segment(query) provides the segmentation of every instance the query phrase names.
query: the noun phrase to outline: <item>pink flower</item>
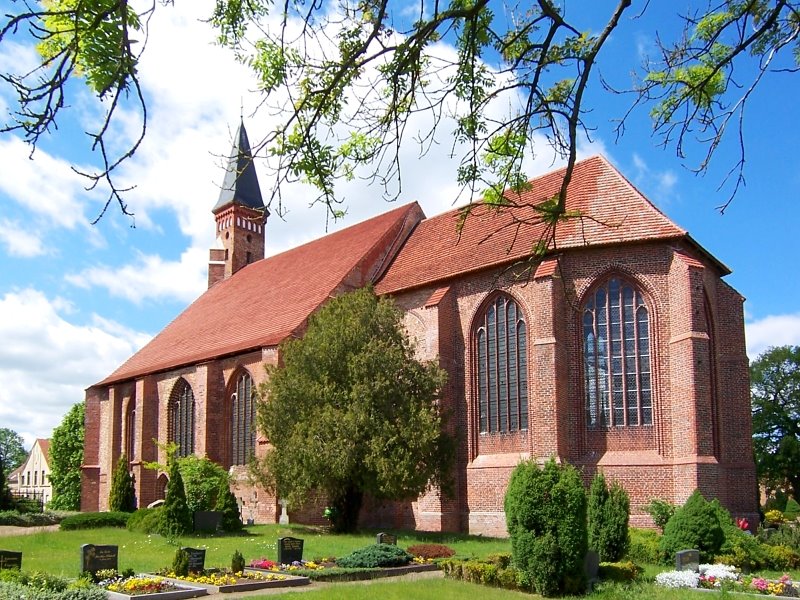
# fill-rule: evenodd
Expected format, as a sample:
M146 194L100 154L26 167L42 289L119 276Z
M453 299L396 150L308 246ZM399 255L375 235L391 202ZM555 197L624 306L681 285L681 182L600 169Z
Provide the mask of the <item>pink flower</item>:
M750 528L749 523L746 518L738 518L737 517L736 522L737 527L744 531L748 531Z

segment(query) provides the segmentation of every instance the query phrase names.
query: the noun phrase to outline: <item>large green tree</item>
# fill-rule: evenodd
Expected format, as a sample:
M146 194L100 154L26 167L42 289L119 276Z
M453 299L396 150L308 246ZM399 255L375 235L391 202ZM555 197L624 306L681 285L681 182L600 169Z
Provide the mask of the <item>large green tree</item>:
M18 467L25 461L27 454L24 448L24 442L21 436L16 432L7 428L0 428L0 459L2 459L4 473L6 476L12 471Z
M800 404L800 346L783 346L770 348L753 361L750 368L754 451L759 479L761 483L771 489L789 487L794 498L800 502Z
M264 108L273 108L276 126L258 148L276 161L276 186L292 178L311 182L334 215L339 214L333 185L338 178L351 178L358 166L366 166L378 182L389 184L389 195L399 194L402 165L400 147L405 137L419 142L423 150L442 138L463 158L457 179L468 190L500 202L504 188L524 189L523 157L547 143L569 162L561 193L538 218L555 221L564 211L564 200L579 142L595 124L588 101L594 88L602 93L612 73L636 73L626 84L634 103L650 110L655 132L683 158L690 145L702 150L690 154L703 171L727 132L741 148L741 160L734 168L736 187L742 181L744 158L743 116L753 88L766 76L786 76L799 66L800 2L785 0L696 0L684 3L683 33L660 22L658 3L630 0L586 6L561 0L536 0L516 5L480 0L450 0L440 3L387 0L332 0L324 2L253 0L217 0L209 20L224 45L254 71ZM171 1L144 3L139 14L127 0L45 0L39 4L17 1L0 27L0 43L35 40L42 58L40 68L31 70L28 61L2 77L18 94L15 114L4 130L20 130L33 143L54 127L59 113L68 104L66 80L73 74L83 77L108 116L92 135L104 167L91 176L110 185L109 199L127 210L110 177L117 164L135 152L146 129L146 101L139 83L138 70L150 20ZM649 32L657 45L643 66L621 63L606 50L618 27L634 25ZM131 101L140 108L141 133L128 148L106 143L114 116L128 124ZM450 127L437 131L446 116L456 120L455 141ZM624 133L627 114L622 107L619 132ZM429 119L421 126L417 118L421 113ZM442 51L442 40L454 50Z
M53 492L53 497L49 507L62 510L79 510L81 497L81 466L83 462L85 421L84 403L80 402L72 406L62 420L61 424L53 430L50 448L50 480Z
M332 523L337 532L354 529L364 493L379 499L414 499L432 484L447 488L453 453L452 439L445 434L437 397L446 375L435 363L421 363L414 359L414 349L402 326L401 314L389 299L378 299L368 287L334 298L310 319L305 336L281 344L282 367L268 367L268 381L260 390L258 424L272 446L258 469L260 478L294 506L304 503L316 492L326 496L333 510Z

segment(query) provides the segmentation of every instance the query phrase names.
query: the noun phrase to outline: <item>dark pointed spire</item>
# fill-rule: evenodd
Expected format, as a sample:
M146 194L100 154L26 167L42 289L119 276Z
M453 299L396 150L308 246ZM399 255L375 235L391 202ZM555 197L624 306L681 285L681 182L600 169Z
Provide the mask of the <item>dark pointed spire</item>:
M247 134L242 120L238 128L218 201L213 209L213 213L229 204L234 203L258 210L265 209L260 189Z

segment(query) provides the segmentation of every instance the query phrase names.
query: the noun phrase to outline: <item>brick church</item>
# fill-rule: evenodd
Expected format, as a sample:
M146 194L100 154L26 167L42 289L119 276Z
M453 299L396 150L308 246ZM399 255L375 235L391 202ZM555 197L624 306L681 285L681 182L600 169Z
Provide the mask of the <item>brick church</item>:
M751 445L748 364L744 345L743 297L722 280L731 271L653 205L601 156L578 162L568 189L567 210L579 215L559 223L542 261L526 260L545 234L535 207L559 192L563 169L532 180L529 190L512 198L514 207L498 211L478 207L459 230L459 210L428 218L414 202L267 259L263 257L267 217L244 128L240 126L219 200L213 208L217 240L210 252L207 291L118 369L87 390L85 454L82 470L82 510L106 510L113 467L123 453L129 458L140 507L163 498L167 475L143 468L144 461L165 460L152 440L177 442L180 455L204 455L229 469L244 519L276 523L280 510L278 498L248 482L246 463L266 452L267 442L256 429L256 388L264 379L264 365L280 362L280 341L303 333L308 317L330 297L372 283L377 294L392 296L402 309L419 358L436 360L449 373L441 401L452 416L448 425L458 440L454 497L442 497L434 490L412 502L379 503L365 500L361 525L505 535L503 499L509 475L519 460L556 458L579 467L588 481L598 469L623 485L631 497L632 525L652 524L643 507L654 497L681 504L695 488L721 501L734 515L757 518L756 478ZM321 522L319 506L289 507L291 521Z

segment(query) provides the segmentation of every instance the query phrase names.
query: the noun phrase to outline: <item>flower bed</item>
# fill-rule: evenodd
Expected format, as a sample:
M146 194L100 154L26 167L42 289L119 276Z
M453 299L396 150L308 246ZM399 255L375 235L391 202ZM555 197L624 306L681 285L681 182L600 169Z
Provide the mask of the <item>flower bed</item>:
M187 598L193 598L209 594L208 590L200 586L188 585L157 576L147 575L140 575L124 578L118 577L102 581L98 584L107 591L108 600L126 600L145 596L150 600L181 600Z
M800 597L800 587L792 581L789 576L785 575L775 582L763 578L741 575L735 567L720 564L712 565L704 564L699 566L699 572L687 571L673 571L661 573L656 576L656 583L661 586L675 588L690 588L712 590L724 590L734 592L795 598Z
M178 576L173 572L166 572L160 575L177 584L187 583L191 585L200 587L212 593L228 593L255 590L276 587L291 587L311 583L307 577L297 576L273 572L258 572L250 570L243 572L233 573L221 571L207 570L200 573L191 573L185 576Z

